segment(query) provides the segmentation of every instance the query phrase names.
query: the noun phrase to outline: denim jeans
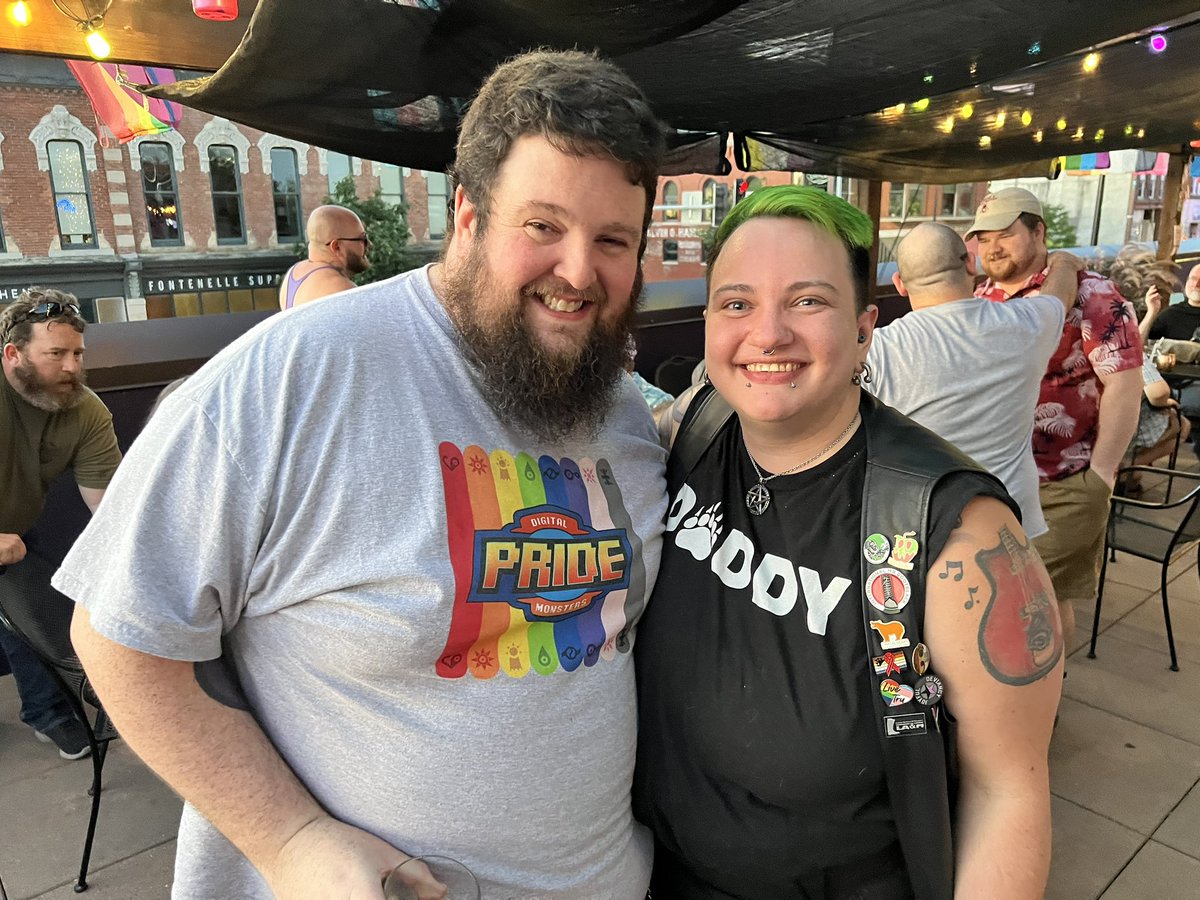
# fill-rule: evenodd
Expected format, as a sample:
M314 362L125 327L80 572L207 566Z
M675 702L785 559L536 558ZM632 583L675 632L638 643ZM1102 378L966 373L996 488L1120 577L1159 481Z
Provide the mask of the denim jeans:
M35 730L44 733L49 729L72 721L76 717L70 703L35 653L25 642L0 625L0 645L7 659L13 675L21 702L20 717L21 721Z

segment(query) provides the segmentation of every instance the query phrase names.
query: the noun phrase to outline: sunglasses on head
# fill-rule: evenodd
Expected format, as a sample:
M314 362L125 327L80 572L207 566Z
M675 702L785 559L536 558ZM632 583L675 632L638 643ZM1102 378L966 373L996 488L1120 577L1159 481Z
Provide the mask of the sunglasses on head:
M43 301L15 319L10 323L8 331L4 334L2 343L7 341L9 335L15 327L25 321L53 319L65 315L80 317L82 312L77 304L54 301Z
M53 318L64 315L81 316L81 309L77 304L52 301L45 301L32 308L21 320L37 316L48 318Z

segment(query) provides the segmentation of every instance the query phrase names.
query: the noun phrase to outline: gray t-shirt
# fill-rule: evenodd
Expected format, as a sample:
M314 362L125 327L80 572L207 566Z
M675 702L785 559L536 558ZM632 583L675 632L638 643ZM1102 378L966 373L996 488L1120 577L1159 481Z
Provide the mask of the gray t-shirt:
M1047 531L1039 500L1038 475L1032 452L1033 421L1041 380L1062 333L1065 311L1061 301L1046 294L1014 298L1002 304L972 297L914 311L875 331L867 360L873 371L873 382L865 387L883 401L946 439L998 477L1021 508L1023 528L1030 538Z
M617 405L596 441L547 446L497 420L456 345L456 333L422 270L283 313L234 342L169 398L137 440L96 515L54 579L55 586L88 608L93 626L108 638L146 653L182 661L231 656L259 722L297 775L325 809L411 853L443 853L462 860L482 879L486 897L643 898L648 884L651 850L647 833L631 818L629 796L635 746L632 634L658 570L665 503L664 459L645 403L631 381L622 378ZM189 806L178 834L176 898L269 898L265 884L243 857Z

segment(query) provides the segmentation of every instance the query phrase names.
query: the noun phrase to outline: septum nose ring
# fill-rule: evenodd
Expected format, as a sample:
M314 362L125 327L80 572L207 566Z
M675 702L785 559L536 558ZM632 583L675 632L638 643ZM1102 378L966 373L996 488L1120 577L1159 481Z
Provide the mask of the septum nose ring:
M776 350L776 348L765 349L765 347L762 351L763 356L770 356L774 354Z

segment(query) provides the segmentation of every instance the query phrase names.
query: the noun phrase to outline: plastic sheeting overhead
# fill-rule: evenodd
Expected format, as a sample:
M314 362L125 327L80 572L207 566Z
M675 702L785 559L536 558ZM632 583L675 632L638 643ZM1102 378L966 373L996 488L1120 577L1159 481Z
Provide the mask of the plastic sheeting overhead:
M1200 0L1125 2L1070 0L883 0L787 2L696 0L261 0L239 49L214 76L156 89L154 93L258 128L353 155L417 168L442 169L450 162L459 114L484 77L502 59L534 46L595 48L621 65L644 89L661 117L677 130L669 171L723 171L726 133L736 135L739 165L935 183L1048 172L1052 157L1140 146L1177 147L1200 135L1195 99L1200 93ZM1157 55L1148 48L1151 28L1166 34L1168 48ZM1081 62L1093 48L1102 55L1094 72L1086 73Z

